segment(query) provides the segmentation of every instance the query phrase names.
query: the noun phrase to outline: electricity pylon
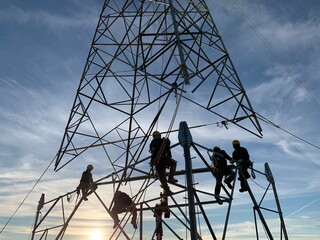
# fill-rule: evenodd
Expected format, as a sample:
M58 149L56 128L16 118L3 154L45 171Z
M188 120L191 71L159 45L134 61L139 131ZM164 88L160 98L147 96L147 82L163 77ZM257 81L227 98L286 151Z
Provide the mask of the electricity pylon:
M112 197L100 194L134 185L131 189L134 201L137 205L139 216L139 239L171 239L225 239L234 191L223 187L224 217L217 219L213 216L211 210L217 206L215 196L202 187L202 182L214 178L205 156L209 148L193 141L189 129L200 126L194 113L226 127L231 123L257 136L262 137L262 130L252 107L206 4L204 0L106 0L103 5L90 50L71 111L59 151L56 156L55 170L58 171L73 161L85 158L86 154L95 154L104 158L109 171L106 176L95 183L100 187L92 194L106 213L105 218L110 220L109 212L112 205ZM148 143L151 133L158 128L166 129L162 133L170 136L173 150L180 147L181 156L176 156L180 162L185 163L183 169L176 174L180 182L173 185L174 195L167 197L149 191L160 187L156 176L152 176L149 168L150 154L148 150ZM42 220L35 224L33 236L41 233L41 240L52 229L57 230L55 239L62 239L82 202L82 198L67 214L63 206L63 220L59 227L46 227L43 231L39 230ZM108 238L113 239L131 239L136 233L126 227L130 214L126 214L121 223ZM47 203L54 203L45 216L64 198L69 198L73 191ZM150 227L150 217L156 217L156 227ZM264 229L268 228L260 210L258 210ZM213 226L220 220L224 222L217 231ZM174 125L177 121L181 122L179 129ZM268 238L272 237L272 233L268 232ZM188 127L185 120L192 126ZM41 207L46 204L42 202Z
M246 130L259 135L262 131L252 107L208 9L204 1L191 1L187 0L175 1L171 0L153 1L123 1L111 0L104 3L91 47L61 144L56 160L55 169L59 169L80 156L84 151L93 150L97 147L102 148L107 153L107 160L112 164L120 158L125 160L120 165L125 168L137 160L142 148L141 144L160 120L169 126L169 122L164 120L160 117L166 113L166 118L173 116L176 108L175 97L186 104L195 111L211 113L213 118L223 123L233 123ZM111 149L118 146L118 151Z

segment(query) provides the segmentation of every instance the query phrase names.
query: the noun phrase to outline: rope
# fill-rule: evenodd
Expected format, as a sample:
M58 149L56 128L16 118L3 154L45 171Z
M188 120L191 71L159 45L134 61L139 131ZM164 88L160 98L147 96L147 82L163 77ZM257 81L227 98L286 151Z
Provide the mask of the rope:
M184 82L181 90L181 95L180 93L177 99L177 102L175 110L170 123L166 137L167 136L168 138L172 129L177 115L180 104L182 94L185 83Z
M1 234L6 227L10 222L15 215L23 204L24 204L26 200L29 196L36 186L40 181L51 165L55 160L55 158L53 158L53 159L46 168L39 178L28 193L27 194L20 204L19 205L12 215L8 220L1 230L0 233Z
M265 187L260 184L252 179L255 179L256 177L255 171L256 171L260 174L265 176L265 174L263 174L263 173L256 170L252 167L250 167L251 171L251 174L252 178L250 178L251 181L259 187L265 190L267 190L268 188L269 187ZM272 188L271 188L268 190L272 190Z
M256 177L253 167L251 167L251 175L254 180ZM252 162L252 164L253 164L253 163Z
M255 184L262 189L267 190L268 188L269 187L265 187L255 181L251 178L249 179ZM268 190L272 190L272 188L271 188Z

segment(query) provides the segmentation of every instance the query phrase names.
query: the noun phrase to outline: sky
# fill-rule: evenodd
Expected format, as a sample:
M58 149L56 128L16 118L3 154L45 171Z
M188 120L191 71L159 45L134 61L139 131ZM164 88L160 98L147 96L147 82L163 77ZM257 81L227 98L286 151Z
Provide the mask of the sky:
M232 126L227 130L223 128L210 128L214 133L199 129L194 131L202 142L212 141L209 145L221 145L228 153L232 151L231 141L236 138L249 150L251 159L262 172L264 163L268 162L275 178L289 239L320 239L320 183L319 179L320 165L319 161L320 133L318 122L320 111L320 62L319 58L320 50L320 3L315 0L272 0L268 1L230 0L222 1L206 0L209 8L244 87L255 111L278 127L260 121L263 129L263 139L259 138ZM42 192L49 198L54 198L75 188L86 165L77 164L58 172L53 171L53 165L49 166L43 177L26 199L28 193L52 161L59 147L89 50L103 1L93 0L45 1L0 0L1 5L0 14L0 135L0 165L2 172L0 179L0 226L1 232L0 239L29 239L37 205ZM250 218L245 218L238 223L244 237ZM91 233L86 233L84 239L100 239L94 233L94 226ZM103 172L96 168L94 174L97 179L103 176ZM249 200L242 195L239 195L239 202ZM89 225L96 221L92 214ZM24 205L18 207L24 199ZM90 211L90 205L85 208ZM91 209L94 214L96 209Z

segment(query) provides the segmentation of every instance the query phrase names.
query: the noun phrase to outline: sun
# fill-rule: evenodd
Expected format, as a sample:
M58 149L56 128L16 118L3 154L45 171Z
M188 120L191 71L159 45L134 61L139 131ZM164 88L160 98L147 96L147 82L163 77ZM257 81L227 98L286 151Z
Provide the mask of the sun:
M90 240L103 240L103 234L102 232L97 230L98 231L91 232L90 235Z

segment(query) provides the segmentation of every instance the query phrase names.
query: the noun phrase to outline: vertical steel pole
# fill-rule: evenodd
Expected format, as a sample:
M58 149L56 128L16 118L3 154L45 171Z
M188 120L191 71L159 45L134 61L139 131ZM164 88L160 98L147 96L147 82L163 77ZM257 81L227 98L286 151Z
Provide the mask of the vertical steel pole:
M39 216L40 212L40 211L43 207L44 203L45 194L42 193L42 194L38 203L37 211L36 214L35 221L32 233L31 240L34 240L34 237L37 226Z
M139 237L140 235L140 240L143 240L143 212L142 207L143 209L143 205L144 204L140 203L140 233Z
M272 184L272 187L275 198L275 201L277 206L279 217L280 217L281 229L283 232L285 240L288 240L288 237L285 225L281 208L279 199L277 194L276 187L272 173L270 168L268 164L269 163L265 163L265 172L267 180Z
M180 122L179 130L179 134L178 136L180 145L182 146L184 150L185 164L185 172L187 181L188 197L189 221L190 219L190 231L191 239L193 240L197 239L198 234L197 233L197 228L195 212L195 204L193 186L192 164L191 158L190 155L190 149L192 141L192 137L186 122Z
M270 240L272 240L274 239L266 221L262 213L259 205L256 200L248 183L240 167L238 166L239 167L238 171L239 175L240 176L245 180L246 184L248 187L248 192L254 205L254 209L258 214L260 218L260 220L264 227L265 231L268 236Z
M231 195L230 198L227 212L226 217L223 233L222 238L222 240L225 240L227 231L227 228L228 224L231 211L231 208L233 199L234 191L236 184L236 183L238 172L237 167L234 174L233 185L233 187L231 191Z
M77 203L75 207L72 211L70 215L63 225L63 226L59 232L55 239L56 240L62 239L67 228L69 223L73 217L77 210L81 204L82 202L82 197L78 203Z

